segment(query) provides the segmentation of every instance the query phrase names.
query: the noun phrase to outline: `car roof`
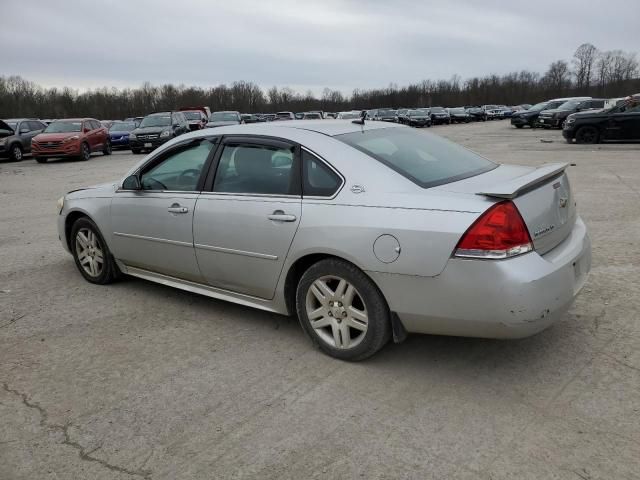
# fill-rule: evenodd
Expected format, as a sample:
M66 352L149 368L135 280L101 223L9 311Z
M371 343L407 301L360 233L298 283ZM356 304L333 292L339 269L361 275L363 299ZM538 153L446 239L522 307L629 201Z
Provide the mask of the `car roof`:
M53 121L56 122L76 122L80 121L93 120L98 121L95 119L87 117L82 117L84 118L71 118L57 119Z
M365 121L364 125L358 124L354 124L352 120L342 120L327 119L323 120L293 120L285 122L276 122L265 124L252 124L238 125L216 128L213 132L209 129L199 130L188 135L195 137L204 137L218 133L230 135L254 134L259 135L265 135L267 129L269 135L278 136L279 134L278 130L282 131L281 135L286 136L286 129L300 130L318 133L323 135L332 136L363 131L384 129L387 128L405 128L401 125L393 123Z
M4 119L5 122L11 122L30 121L39 121L38 119L34 118L11 118L7 119Z

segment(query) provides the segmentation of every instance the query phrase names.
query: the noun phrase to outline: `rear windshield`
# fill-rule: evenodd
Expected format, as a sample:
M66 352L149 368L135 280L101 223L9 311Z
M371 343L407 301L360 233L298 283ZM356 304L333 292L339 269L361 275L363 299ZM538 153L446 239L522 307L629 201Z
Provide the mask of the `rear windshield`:
M183 113L187 120L201 120L201 114L200 112L188 111L184 111Z
M121 131L128 132L133 131L136 127L135 123L133 122L114 122L109 129L110 131L114 131L116 132Z
M82 123L81 121L55 121L50 124L44 131L44 133L61 133L80 132Z
M365 153L389 167L423 188L427 188L452 182L477 175L496 168L496 164L456 144L450 142L438 136L419 133L407 128L389 128L354 132L333 137Z

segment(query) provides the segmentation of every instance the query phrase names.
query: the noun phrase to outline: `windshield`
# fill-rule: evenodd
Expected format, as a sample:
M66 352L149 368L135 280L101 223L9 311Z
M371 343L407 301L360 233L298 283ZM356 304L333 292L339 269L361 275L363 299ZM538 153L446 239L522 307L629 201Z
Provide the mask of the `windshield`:
M426 188L448 183L477 175L496 168L496 164L458 145L438 136L415 132L411 129L392 128L363 131L340 135L334 137L370 156L422 187Z
M44 131L43 133L60 133L81 132L82 121L55 121L50 124Z
M548 102L541 102L529 108L529 111L540 111L546 108L548 104Z
M185 111L183 113L187 120L201 120L201 113L199 112L195 112Z
M382 110L378 110L378 116L394 116L396 112L395 110L387 109L380 109Z
M238 120L238 116L234 113L228 112L214 112L211 117L210 120L211 122L232 121L236 121Z
M139 126L140 128L149 127L162 127L171 125L171 116L167 114L168 115L153 115L145 117L141 122Z
M133 122L114 122L109 129L111 131L124 131L129 132L135 129L136 127L135 123Z
M464 108L452 108L448 110L450 111L448 112L456 114L462 113L466 113Z
M431 110L431 112L440 113L446 113L444 109L445 108L439 107L432 107Z
M408 112L408 116L426 116L426 113L422 111L418 110L411 110Z

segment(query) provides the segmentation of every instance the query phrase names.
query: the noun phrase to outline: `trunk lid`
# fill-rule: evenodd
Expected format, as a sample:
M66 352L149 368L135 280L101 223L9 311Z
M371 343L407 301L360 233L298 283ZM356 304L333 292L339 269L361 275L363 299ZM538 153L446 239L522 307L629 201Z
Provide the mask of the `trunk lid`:
M568 164L564 163L542 165L538 168L504 165L482 175L438 187L440 189L453 192L480 195L498 200L508 199L514 202L523 218L528 229L536 251L541 254L547 253L564 240L571 232L576 220L576 205L565 170Z

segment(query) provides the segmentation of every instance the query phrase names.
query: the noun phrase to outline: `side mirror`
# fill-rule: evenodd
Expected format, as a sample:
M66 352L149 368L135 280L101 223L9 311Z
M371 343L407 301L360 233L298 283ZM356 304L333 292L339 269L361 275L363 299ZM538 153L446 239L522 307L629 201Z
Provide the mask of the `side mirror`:
M130 175L123 181L122 188L126 190L142 190L139 177L136 175Z
M180 125L178 123L174 123L176 124L173 124L173 128L175 129L179 127Z

